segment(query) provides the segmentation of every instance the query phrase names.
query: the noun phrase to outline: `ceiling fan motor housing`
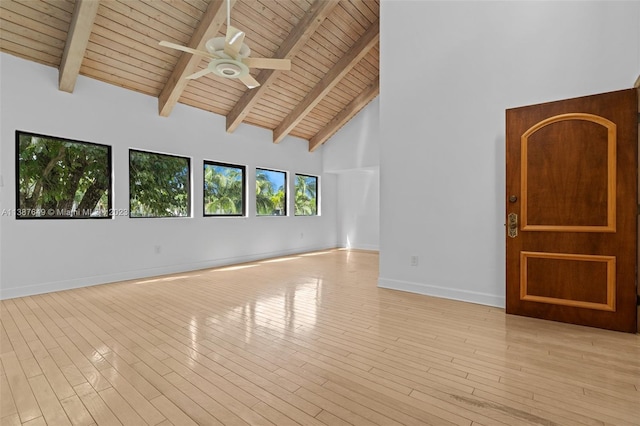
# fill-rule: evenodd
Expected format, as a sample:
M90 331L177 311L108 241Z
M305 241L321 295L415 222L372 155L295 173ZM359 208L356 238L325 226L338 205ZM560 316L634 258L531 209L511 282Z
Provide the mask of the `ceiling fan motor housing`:
M208 52L217 56L230 57L224 53L225 43L225 37L217 37L208 40L205 45L205 47ZM240 59L245 58L250 56L251 51L248 45L243 43L239 51L238 56Z

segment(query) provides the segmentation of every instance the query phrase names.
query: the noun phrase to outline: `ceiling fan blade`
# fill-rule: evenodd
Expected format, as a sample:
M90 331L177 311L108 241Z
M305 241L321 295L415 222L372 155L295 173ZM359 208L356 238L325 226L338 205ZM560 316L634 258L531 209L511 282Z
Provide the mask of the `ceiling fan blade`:
M245 76L237 78L241 81L250 89L260 86L260 83L256 80L250 75L248 74Z
M219 59L220 57L212 54L208 52L192 49L188 47L165 41L161 41L158 43L162 46L171 48L185 52L213 59Z
M206 68L202 70L190 75L184 78L190 80L199 78L212 72L209 68Z
M269 69L284 70L291 70L291 61L288 59L261 58L249 58L243 58L242 61L244 64L251 68Z
M245 33L242 31L230 25L227 29L224 52L228 55L234 59L237 59L245 37Z

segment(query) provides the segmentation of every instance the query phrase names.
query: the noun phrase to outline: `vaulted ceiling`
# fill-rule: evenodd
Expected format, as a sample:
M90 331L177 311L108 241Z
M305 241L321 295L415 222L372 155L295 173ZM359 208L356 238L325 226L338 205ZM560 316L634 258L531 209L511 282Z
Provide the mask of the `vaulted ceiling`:
M251 47L251 57L291 59L291 71L251 69L251 74L261 85L250 90L238 80L218 77L211 74L191 81L184 78L206 67L209 59L158 45L162 40L201 50L209 38L225 36L228 0L0 0L0 51L60 69L59 89L72 93L79 74L158 98L158 114L169 117L177 102L226 116L226 131L233 132L242 122L273 130L273 142L280 142L287 134L309 140L309 150L314 151L379 94L379 0L231 0L231 25L246 32L245 43Z

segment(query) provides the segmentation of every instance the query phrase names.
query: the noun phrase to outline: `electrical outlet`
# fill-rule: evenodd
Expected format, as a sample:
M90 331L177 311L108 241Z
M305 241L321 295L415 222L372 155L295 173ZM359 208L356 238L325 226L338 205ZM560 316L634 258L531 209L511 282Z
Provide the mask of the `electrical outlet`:
M418 266L418 256L416 255L412 255L410 258L410 265L413 266Z
M155 254L160 254L162 250L162 247L160 245L156 245L155 244L154 249Z
M304 237L304 233L300 233L300 239L303 239Z

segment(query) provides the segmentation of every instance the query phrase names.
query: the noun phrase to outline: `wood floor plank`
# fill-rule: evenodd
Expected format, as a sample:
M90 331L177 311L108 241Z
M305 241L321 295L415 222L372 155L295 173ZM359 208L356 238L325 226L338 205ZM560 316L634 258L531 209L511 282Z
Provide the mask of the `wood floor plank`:
M203 383L199 385L202 389L207 388L210 393L217 393L216 388L243 404L250 407L259 402L259 399L229 381L225 376L233 371L224 367L214 360L207 357L202 357L196 356L195 358L189 357L177 351L172 353L174 362L178 362L183 365L176 364L172 364L175 371L183 371L183 375L190 375L195 384L201 378L210 383ZM187 367L192 372L184 373L184 367Z
M33 308L34 312L47 328L50 328L52 336L56 338L64 335L63 328L69 325L48 302L49 295L45 294L39 295L31 296L30 299L38 309Z
M254 410L261 415L270 420L273 424L287 426L297 425L301 425L301 423L297 422L264 402L261 401L252 408Z
M391 426L458 425L637 426L640 415L640 336L506 315L502 309L377 288L377 253L353 250L328 250L225 267L149 278L0 301L0 425L71 424L85 426L109 424L158 425L372 425Z
M304 425L316 425L321 424L313 418L322 410L320 408L296 395L279 392L273 394L250 381L234 373L229 373L225 378L253 395L269 406L287 417Z
M42 370L39 365L35 358L31 357L19 360L25 375L29 378L37 376L43 374Z
M302 398L323 409L316 417L317 419L329 424L340 424L376 425L376 423L370 421L350 411L350 410L333 403L330 401L302 387L294 393Z
M510 412L522 418L540 422L554 423L567 426L572 425L595 424L589 417L580 415L568 415L567 411L547 404L543 404L533 399L525 398L521 398L511 395L499 396L495 394L482 391L476 391L472 394L482 398L487 406L493 406L497 409Z
M337 393L328 390L322 386L326 381L299 368L292 366L287 366L276 372L300 384L302 388L296 393L311 392L321 398L322 398L317 405L326 408L325 401L329 401L334 409L337 414L346 419L347 416L356 416L360 418L365 419L364 422L370 421L375 424L391 426L398 426L403 424L388 417ZM352 414L347 414L341 411L343 408ZM361 424L359 420L355 424Z
M101 371L110 371L111 368L117 370L119 376L123 377L130 385L134 387L136 391L143 395L148 400L152 399L162 394L155 385L154 385L145 377L136 370L133 365L129 365L115 353L105 354L106 359L112 366Z
M47 423L54 425L71 425L71 424L59 400L43 374L29 379L29 383L33 391L39 406Z
M243 391L241 396L246 398L245 395L251 398L248 406L241 401L232 396L237 395L242 392L226 380L221 388L192 371L186 366L174 359L165 361L173 370L183 378L194 385L204 393L223 406L228 408L233 413L248 423L253 424L272 424L263 418L251 412L250 407L259 401Z
M23 424L22 423L18 414L17 413L4 415L6 414L2 413L2 417L0 417L0 425L3 426L20 426Z
M75 426L89 426L96 423L78 396L74 395L61 401L62 406L71 422Z
M17 303L21 303L19 298L18 301L14 300L9 300L5 301L4 305L23 337L25 341L29 342L30 341L37 340L38 337L31 327L29 323L17 305Z
M0 321L0 353L12 352L14 349L10 339L2 323L1 318Z
M147 425L148 423L143 420L136 412L130 404L113 388L108 388L98 393L101 398L112 411L123 425L129 425L133 426L140 425Z
M621 426L633 426L637 425L638 413L638 407L637 403L630 411L613 410L605 405L588 403L578 400L574 400L571 407L567 408L566 401L560 402L555 398L540 394L534 394L534 399L539 402L561 408L563 405L570 415L574 413L600 419L604 422Z
M334 415L327 411L323 410L316 417L316 419L327 425L344 426L348 426L352 425L352 424Z
M215 426L222 425L222 423L166 379L155 372L154 370L142 363L138 363L131 366L138 372L174 404L178 407L197 423Z
M154 407L148 399L135 388L132 384L128 382L122 374L114 368L110 368L101 371L101 373L116 391L131 404L134 410L149 424L153 425L159 423L165 419L161 413ZM150 395L157 393L155 392Z
M160 395L150 401L153 406L174 425L189 426L197 426L197 424L178 407L164 396ZM157 424L163 424L161 422Z
M51 357L45 347L39 340L29 342L29 345L33 353L35 358L50 384L59 399L64 399L74 395L75 393L73 389L62 372Z
M82 375L86 382L88 382L95 390L99 391L108 388L110 385L104 378L100 372L91 361L97 357L101 360L103 359L101 355L92 353L83 353L78 348L67 336L65 336L57 339L63 349L72 361L74 365Z
M0 395L4 395L0 399L0 417L4 418L10 416L17 415L18 412L7 379L5 374L0 377Z
M33 297L25 297L23 310L29 309L29 313L24 315L30 322L34 330L43 344L48 349L55 348L57 345L55 341L55 337L61 337L62 332L54 322L50 321L48 315L41 308Z
M338 384L329 380L322 386L328 390L365 406L371 408L379 413L392 418L405 425L452 425L456 424L440 417L429 412L418 409L401 401L396 401L390 398L385 397L366 389L358 389L358 386L353 386L349 383ZM463 418L458 420L464 422Z
M89 384L85 383L86 384L79 385L74 388L83 404L95 420L98 425L122 425L122 424L108 406Z
M38 418L22 423L23 426L47 426L47 423L44 417L38 417Z
M226 425L234 425L243 426L249 424L233 411L233 407L227 407L221 404L187 380L176 373L169 373L163 377L185 394L193 401L202 407L223 424Z
M8 308L11 301L0 301L0 308L3 327L10 342L13 350L9 352L14 352L18 359L31 358L32 354L24 338L12 316ZM7 351L2 351L3 353Z
M9 352L1 355L0 357L6 376L10 391L8 395L3 393L0 397L4 398L7 395L12 397L18 412L21 421L26 422L42 416L42 413L34 396L26 376L25 376L17 356L14 352Z

